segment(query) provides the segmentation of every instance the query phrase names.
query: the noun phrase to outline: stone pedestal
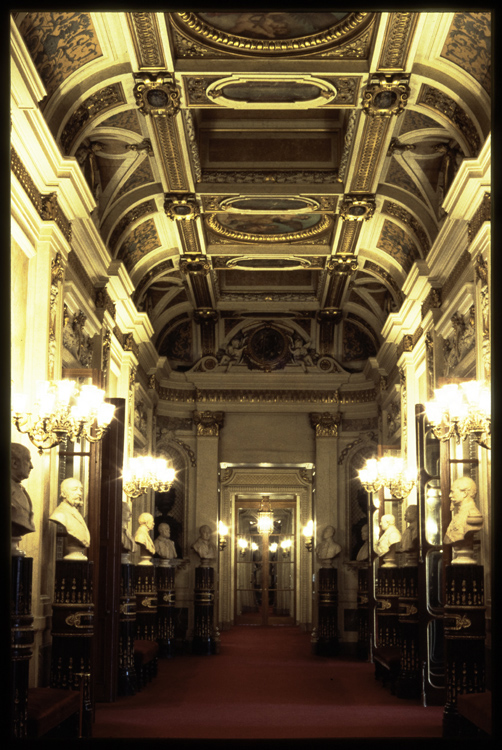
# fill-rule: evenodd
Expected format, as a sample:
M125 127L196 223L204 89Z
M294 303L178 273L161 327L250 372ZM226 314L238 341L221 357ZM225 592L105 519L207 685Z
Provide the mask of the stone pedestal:
M339 652L338 627L338 601L337 570L330 567L320 568L318 572L318 621L316 651L317 654L323 656L336 656Z
M11 739L22 739L27 737L27 703L29 680L29 662L33 652L34 635L33 618L31 611L33 558L21 556L12 556L11 561L11 597L10 606L11 628L11 667L10 671L11 685Z
M158 616L158 631L159 657L164 658L173 657L175 653L175 568L170 566L167 561L161 561L156 570L157 596Z
M421 666L419 652L419 627L418 594L418 566L405 566L399 570L399 589L398 612L401 654L399 675L397 681L397 696L403 698L419 698L421 694Z
M368 565L361 565L358 569L357 606L357 620L358 628L357 655L360 660L367 660L369 656L369 606Z
M52 648L50 678L50 687L54 688L79 690L82 695L82 737L92 736L92 700L91 689L92 661L92 640L94 633L93 573L93 563L87 560L63 560L56 560L54 592L52 611Z
M157 603L157 592L155 570L154 565L145 565L140 563L136 566L135 577L136 617L136 639L157 641L157 614L158 610Z
M120 595L119 634L119 661L117 690L119 695L134 695L137 690L137 679L134 662L134 641L136 633L136 604L135 581L135 565L128 563L121 563Z
M399 614L399 569L395 567L379 568L377 575L376 589L377 639L377 647L399 647L400 643Z
M214 600L215 596L214 589L214 568L206 566L199 566L195 570L194 609L194 633L193 637L192 650L194 654L203 655L208 655L216 652L216 642L214 630Z
M457 707L457 697L462 694L484 692L486 688L485 681L485 637L486 633L484 597L484 575L483 566L474 564L452 564L446 566L446 584L444 617L446 700L443 716L443 737L448 738L458 738L459 717Z

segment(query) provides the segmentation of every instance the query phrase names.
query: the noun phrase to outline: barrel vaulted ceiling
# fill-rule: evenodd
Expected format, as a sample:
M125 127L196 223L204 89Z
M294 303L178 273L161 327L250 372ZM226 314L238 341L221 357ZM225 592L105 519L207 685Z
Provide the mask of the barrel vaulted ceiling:
M490 130L490 15L484 12L434 13L392 12L221 12L111 13L38 11L14 15L47 92L40 106L63 155L78 159L96 201L92 219L114 263L123 265L134 285L133 301L152 321L156 350L177 371L220 369L228 362L228 344L245 350L239 368L276 370L291 365L358 372L379 349L387 315L400 310L406 298L402 288L415 261L425 261L444 220L441 203L462 160L477 156ZM308 355L295 362L292 350L300 344Z

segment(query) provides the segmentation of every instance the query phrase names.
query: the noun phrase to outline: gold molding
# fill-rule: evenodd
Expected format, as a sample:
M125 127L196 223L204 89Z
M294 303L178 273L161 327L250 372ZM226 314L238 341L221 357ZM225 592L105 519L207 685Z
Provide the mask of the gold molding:
M183 161L180 155L182 151L179 135L173 118L168 116L160 116L152 118L151 123L157 137L164 170L164 174L169 187L169 191L188 190L188 180Z
M39 192L33 180L13 147L11 147L11 170L17 178L33 205L42 220L47 221L54 221L61 231L68 242L71 242L72 236L72 227L71 222L67 219L58 203L57 193L55 192L45 195Z
M406 66L406 62L418 20L419 14L411 12L396 12L390 14L378 67L378 71L397 70L404 71Z
M400 75L377 74L372 76L363 94L362 103L363 112L371 117L379 117L390 118L394 116L398 116L403 112L410 93L409 82L409 77Z
M329 412L320 413L314 412L316 413L310 413L310 420L311 426L315 431L315 437L337 437L342 418L342 414L339 412L333 414Z
M359 164L359 169L352 182L350 193L355 192L363 192L367 193L371 192L372 184L375 178L383 147L385 136L390 126L390 119L383 117L369 117L366 121L361 139L362 147L355 161Z
M167 66L163 53L161 41L156 17L154 13L142 12L132 12L127 14L127 18L137 58L141 69L146 70L151 70L158 69L165 70Z
M193 420L196 427L198 436L205 436L218 437L220 428L223 428L224 424L224 412L216 412L206 411L200 412L196 410L193 413Z
M229 230L219 223L215 215L211 215L205 219L207 226L217 234L231 240L236 240L240 242L256 242L269 244L274 243L282 243L302 240L316 236L328 230L333 225L333 221L329 216L324 215L318 224L305 230L271 236L267 235L255 234Z
M165 195L164 210L169 219L176 221L185 221L192 220L200 216L200 209L196 199L196 196L192 194L183 194L179 195L174 194L170 195Z
M196 13L190 12L179 12L170 14L171 21L179 32L191 33L199 42L204 43L220 51L225 50L228 54L253 55L265 55L292 54L297 55L317 53L329 47L337 46L346 42L348 38L362 32L373 20L375 14L366 12L351 12L349 17L340 21L325 31L310 35L291 39L253 39L228 33L215 28L198 17Z
M336 255L340 255L343 257L354 254L362 225L361 222L355 221L347 221L342 224L340 237L337 248Z

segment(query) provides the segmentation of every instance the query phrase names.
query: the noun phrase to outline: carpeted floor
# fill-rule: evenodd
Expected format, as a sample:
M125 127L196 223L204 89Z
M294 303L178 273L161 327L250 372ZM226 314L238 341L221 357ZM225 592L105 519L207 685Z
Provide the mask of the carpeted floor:
M143 690L134 696L121 697L115 703L97 704L93 732L93 738L265 739L338 738L441 738L443 707L423 707L420 701L396 698L374 678L374 666L369 663L312 656L309 635L293 627L270 628L236 627L221 634L221 653L211 656L185 655L159 661L158 676Z

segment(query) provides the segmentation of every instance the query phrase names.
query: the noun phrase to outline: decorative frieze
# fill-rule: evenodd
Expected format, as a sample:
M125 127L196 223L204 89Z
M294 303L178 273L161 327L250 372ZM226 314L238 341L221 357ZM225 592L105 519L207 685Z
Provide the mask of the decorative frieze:
M141 69L165 69L166 65L156 17L156 13L144 12L136 12L127 14L137 57Z
M471 220L468 224L468 240L470 244L485 221L491 221L491 194L486 191L479 206Z
M378 65L378 70L405 70L408 53L411 45L419 14L412 12L396 12L390 14L386 34L385 41L382 47L382 53Z

